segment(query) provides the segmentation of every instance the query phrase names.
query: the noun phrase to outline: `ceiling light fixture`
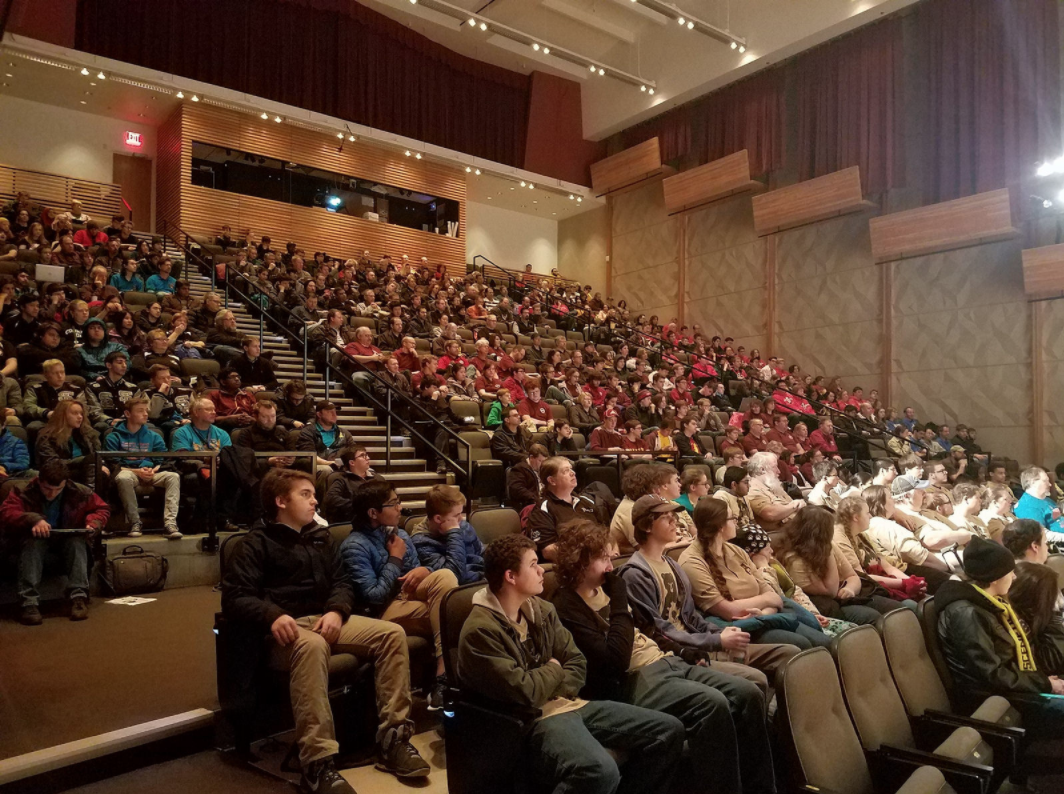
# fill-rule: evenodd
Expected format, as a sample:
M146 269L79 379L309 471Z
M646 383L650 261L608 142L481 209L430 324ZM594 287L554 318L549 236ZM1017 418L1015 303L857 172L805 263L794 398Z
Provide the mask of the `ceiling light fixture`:
M681 17L678 17L677 21L680 26L684 26L686 24L686 20L684 17L680 16Z
M102 80L106 79L106 76L103 71L100 71L97 75L98 79Z
M530 190L534 190L535 189L535 185L533 183L529 183L528 187L529 187Z
M338 132L340 133L337 133L337 137L342 140L344 138L344 134L342 132Z
M527 184L525 181L521 181L519 185L523 188L527 186Z
M545 46L544 46L542 51L545 55L549 55L550 53L550 48Z
M176 95L176 96L178 99L182 99L185 97L184 96L183 92L179 91L178 91Z
M468 21L468 25L472 27L475 27L477 23L475 18L470 18Z
M282 121L282 117L279 116L279 115L274 117L274 121L277 123L281 123Z
M741 54L746 52L746 47L742 45L741 44L738 48L739 53Z
M265 111L261 113L260 118L264 120L268 120L268 115ZM178 96L181 97L180 93Z
M408 150L407 150L404 152L405 156L410 157L412 154L412 152Z
M605 73L605 69L600 67L598 71L599 76L605 76L606 72Z
M420 160L422 159L422 155L421 153L417 153L416 155L415 153L415 159Z
M731 49L736 49L738 45L735 41L732 41L730 45Z
M467 166L465 170L467 174L468 173L472 173L472 168L469 166Z
M687 27L689 30L693 30L696 24L692 21L688 21L687 23Z
M574 200L575 198L576 197L572 194L569 194L568 198L570 199L568 200Z
M81 74L87 76L91 73L89 71L87 68L83 67L81 70Z
M647 87L646 85L642 85L641 88L641 92L645 92L647 91Z
M532 45L533 50L537 51L538 52L541 48L539 43L535 41Z
M354 142L356 140L356 136L354 134L350 134L348 137L348 141L350 142Z
M479 26L479 27L481 31L485 31L488 29L488 25L484 22L481 22Z
M198 95L195 95L195 94L191 97L191 101L194 102L198 102L200 101Z
M655 94L655 90L654 88L650 88L648 92L649 94L649 95L653 96Z
M475 169L474 173L478 176L482 173L480 169L478 168L479 169Z

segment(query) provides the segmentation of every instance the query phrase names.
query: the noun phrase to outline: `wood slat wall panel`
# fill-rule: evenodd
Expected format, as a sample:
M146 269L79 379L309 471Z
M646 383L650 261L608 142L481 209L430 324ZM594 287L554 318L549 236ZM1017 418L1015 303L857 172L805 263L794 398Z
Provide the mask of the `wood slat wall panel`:
M1040 300L1064 297L1064 244L1022 250L1024 289L1029 300Z
M182 155L181 124L181 112L179 108L158 130L156 166L156 228L162 232L164 220L170 223L181 225L181 171Z
M180 146L176 160L178 198L159 202L175 209L181 227L188 233L214 236L225 222L241 235L249 230L257 236L267 235L279 244L292 240L309 251L324 250L332 256L353 256L368 248L375 259L387 252L396 261L405 253L416 263L425 255L433 265L441 261L454 276L465 273L466 188L464 171L451 167L406 157L403 153L355 142L346 142L340 153L340 140L312 131L218 108L185 105L177 113ZM459 238L455 238L326 212L323 208L310 208L194 186L190 182L192 141L215 144L350 175L457 201L459 205ZM160 191L163 183L164 133L160 128Z
M755 228L758 235L767 235L784 229L796 227L852 212L856 212L873 207L873 203L863 200L859 167L855 166L849 168L752 197Z
M662 168L659 141L656 137L599 161L591 165L592 187L596 194L601 195L635 183L656 173Z
M663 182L665 205L670 214L675 213L727 197L743 191L761 189L762 184L750 179L748 153L745 149L733 154L666 178Z
M1012 227L1009 190L1004 188L942 203L877 217L870 220L871 241L873 256L877 263L928 254L1016 237L1020 233Z
M103 225L109 224L112 216L123 212L120 185L71 178L60 175L21 169L0 165L0 202L6 202L14 198L18 192L28 192L34 200L53 209L55 213L68 211L70 203L74 198L82 202L84 212L95 219L103 221Z

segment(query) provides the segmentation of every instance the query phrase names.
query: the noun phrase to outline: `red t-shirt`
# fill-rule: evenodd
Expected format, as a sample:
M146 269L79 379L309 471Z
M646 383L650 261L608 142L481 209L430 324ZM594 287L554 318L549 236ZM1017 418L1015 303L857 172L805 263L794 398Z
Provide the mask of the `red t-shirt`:
M351 355L362 356L370 356L380 354L381 350L372 344L367 346L363 345L356 341L352 341L345 346L345 352ZM380 366L379 362L364 362L363 365L367 369L373 371L379 370Z
M751 456L757 452L767 451L767 441L764 435L759 438L755 438L752 434L748 434L742 437L742 446L747 456Z
M527 397L518 403L518 409L521 416L530 416L534 419L544 421L548 421L552 419L553 415L550 407L545 401L533 402Z
M826 454L834 454L838 451L836 442L834 436L826 436L818 429L810 434L808 438L808 444L811 449L819 449Z

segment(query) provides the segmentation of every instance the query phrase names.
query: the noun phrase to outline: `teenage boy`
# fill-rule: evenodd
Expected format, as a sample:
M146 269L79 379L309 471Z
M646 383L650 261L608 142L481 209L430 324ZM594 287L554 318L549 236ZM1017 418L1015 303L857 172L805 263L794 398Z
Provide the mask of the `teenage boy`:
M591 520L570 523L558 544L557 573L561 585L551 600L559 617L588 661L588 677L581 694L587 697L615 700L673 715L685 725L698 791L737 794L775 791L765 712L765 698L754 683L711 669L697 651L669 642L660 646L636 628L628 603L626 584L612 566L609 530Z
M532 725L526 741L530 778L543 783L546 790L602 794L668 791L686 736L683 725L676 717L627 704L603 700L589 702L578 697L586 678L586 661L551 605L538 597L543 588L543 570L538 563L535 544L523 535L509 535L492 542L485 551L486 587L474 596L472 609L463 626L459 644L459 674L461 687L503 704L542 711ZM623 751L628 759L622 771L608 750Z
M430 768L408 741L414 729L410 716L409 661L405 634L397 625L352 614L355 597L328 532L314 522L316 503L313 477L293 469L274 469L266 474L261 492L265 521L254 526L228 566L222 585L222 609L227 618L257 627L270 635L268 664L275 669L288 671L302 773L299 789L307 794L354 794L354 790L341 778L334 763L338 748L329 700L328 661L332 653L348 653L373 661L379 724L377 735L377 767L400 777L425 777Z
M139 516L136 485L148 485L165 490L163 514L165 532L168 539L177 540L183 538L176 525L180 498L180 475L173 471L165 471L149 456L155 452L166 452L166 445L161 435L147 428L148 414L148 399L135 397L125 404L125 420L119 422L105 440L104 445L106 451L121 451L130 453L131 457L117 460L115 483L126 518L128 528L127 537L140 537L143 529Z
M440 609L445 594L459 585L454 571L447 568L432 571L421 564L409 535L398 527L401 516L401 500L390 483L381 480L368 482L359 487L354 497L351 518L354 529L341 545L340 551L346 573L360 602L368 605L373 616L399 624L407 633L434 639L437 664L437 684L429 698L430 708L434 710L442 707L445 682L440 629Z
M363 445L350 445L343 448L339 456L341 467L340 471L328 477L328 484L323 502L322 514L328 522L343 522L351 520L354 496L359 487L372 480L382 481L383 477L372 470L370 454Z
M483 547L475 531L465 518L464 514L466 499L457 486L437 485L431 488L426 496L426 518L413 527L411 538L421 564L431 571L447 569L452 571L460 584L466 584L483 579Z
M690 581L678 563L664 552L677 538L675 516L683 507L654 495L647 495L637 500L632 512L635 538L639 548L621 570L637 626L661 645L666 639L705 654L704 660L722 653L732 658L743 656L744 664L713 659L712 666L720 671L750 680L767 693L768 677L799 651L796 646L785 644L751 644L749 634L734 627L721 629L705 619L695 608Z

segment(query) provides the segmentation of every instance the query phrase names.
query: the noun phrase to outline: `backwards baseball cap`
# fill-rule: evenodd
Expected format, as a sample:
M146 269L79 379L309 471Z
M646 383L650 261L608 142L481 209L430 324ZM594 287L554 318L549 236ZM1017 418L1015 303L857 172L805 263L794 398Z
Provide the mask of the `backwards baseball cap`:
M921 490L926 489L930 483L926 480L920 480L908 475L902 475L895 478L891 485L892 495L896 497L901 496L915 490Z
M684 509L682 505L672 501L664 499L656 495L650 494L639 498L635 503L632 510L632 520L633 524L637 523L643 518L649 514L654 513L668 513L677 512Z

